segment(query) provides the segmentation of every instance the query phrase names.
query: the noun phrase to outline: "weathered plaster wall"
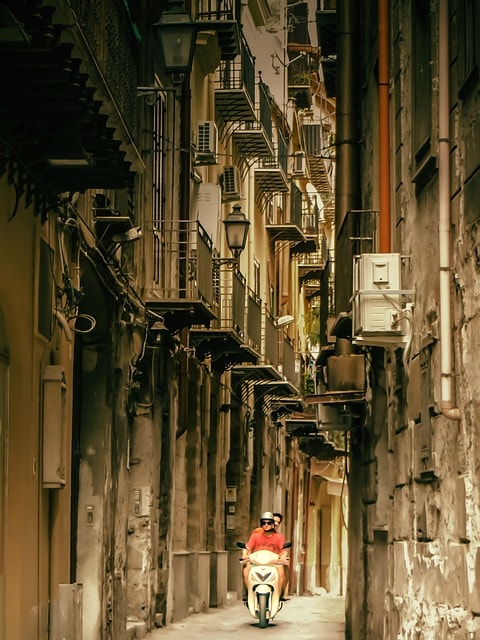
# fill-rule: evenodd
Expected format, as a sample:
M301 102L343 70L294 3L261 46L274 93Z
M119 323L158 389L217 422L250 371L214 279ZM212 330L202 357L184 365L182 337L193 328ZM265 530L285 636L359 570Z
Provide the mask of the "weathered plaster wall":
M348 604L355 624L346 632L351 639L382 638L386 640L460 640L480 637L478 613L478 549L480 541L480 514L478 458L478 395L480 376L478 357L479 334L478 221L480 146L478 88L463 89L464 97L459 101L456 50L449 48L452 79L450 87L452 258L451 285L453 318L451 336L454 355L454 398L463 415L459 422L449 420L440 413L439 275L438 222L438 173L420 187L413 182L412 131L415 115L412 91L412 3L401 0L392 5L392 147L394 151L392 211L394 243L391 250L403 255L402 288L415 290L411 351L402 363L402 350L372 360L372 405L364 433L352 436L350 536L350 578ZM375 164L377 131L375 77L376 54L374 47L364 49L365 102L362 112L364 151L362 162L363 208L377 208L378 168ZM431 154L436 157L438 146L438 76L437 55L438 3L430 3L432 38L432 123ZM457 2L450 4L450 28L458 26ZM364 14L365 21L375 29L375 20Z

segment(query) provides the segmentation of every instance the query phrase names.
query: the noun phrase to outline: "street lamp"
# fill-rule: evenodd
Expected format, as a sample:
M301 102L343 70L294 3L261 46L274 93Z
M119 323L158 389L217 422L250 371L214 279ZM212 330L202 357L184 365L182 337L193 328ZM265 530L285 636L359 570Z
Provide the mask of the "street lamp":
M234 256L236 262L245 247L250 223L241 209L240 205L237 204L232 206L232 210L224 221L227 243L228 247Z
M197 27L190 14L184 7L183 0L170 0L168 9L162 13L159 21L153 25L157 31L157 35L162 56L164 70L172 75L172 82L177 83L182 82L185 75L191 72L195 44Z

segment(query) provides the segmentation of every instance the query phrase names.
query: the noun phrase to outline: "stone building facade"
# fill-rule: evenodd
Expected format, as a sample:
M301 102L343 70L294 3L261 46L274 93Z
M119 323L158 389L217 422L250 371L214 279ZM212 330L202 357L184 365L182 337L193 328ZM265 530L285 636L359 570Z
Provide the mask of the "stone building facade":
M351 428L349 558L347 609L347 637L354 639L466 639L479 637L479 542L478 445L477 280L479 141L478 111L479 11L477 3L455 0L364 3L337 1L337 76L336 329L367 361L367 392ZM381 291L374 310L377 324L373 327L372 297Z
M60 0L0 2L0 63L2 81L0 147L0 639L129 639L226 601L228 589L240 593L237 540L246 537L264 509L284 512L284 534L294 539L291 588L296 594L321 588L341 593L344 589L346 565L342 511L347 508L347 496L335 490L344 480L343 450L304 402L306 380L312 384L320 301L333 235L333 161L318 151L334 127L334 95L327 95L319 74L318 49L309 39L306 3L197 1L184 3L196 23L192 70L171 75L157 43L160 17L179 8L178 3ZM249 224L248 241L239 256L228 249L223 222L241 207ZM296 57L295 80L288 74L289 62Z

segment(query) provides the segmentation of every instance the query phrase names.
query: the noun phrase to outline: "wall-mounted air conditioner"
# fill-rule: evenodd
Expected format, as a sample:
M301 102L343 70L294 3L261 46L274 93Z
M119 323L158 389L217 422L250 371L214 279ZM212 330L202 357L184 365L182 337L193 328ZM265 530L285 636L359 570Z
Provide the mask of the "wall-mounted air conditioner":
M400 254L391 254L362 254L354 257L352 309L353 329L354 342L364 344L368 346L383 346L400 345L406 341L410 330L408 322L408 316L411 311L411 305L406 304L407 299L414 292L402 290L400 281L401 267L401 259Z
M239 169L234 165L224 166L222 177L222 201L237 200L241 198L241 185Z
M196 145L195 160L194 164L199 165L206 165L217 164L218 142L218 131L215 122L211 121L199 121L197 124L196 139Z
M306 172L306 158L304 152L296 152L293 156L293 169L292 174L296 176L304 176Z

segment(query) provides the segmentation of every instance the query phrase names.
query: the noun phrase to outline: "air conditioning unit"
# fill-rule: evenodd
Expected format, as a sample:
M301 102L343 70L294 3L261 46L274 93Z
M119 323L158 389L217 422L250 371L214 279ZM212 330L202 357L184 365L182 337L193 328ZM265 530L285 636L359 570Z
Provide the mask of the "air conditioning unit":
M240 199L241 195L241 185L239 169L234 165L224 166L222 177L222 200L227 201Z
M300 176L304 176L306 172L306 158L304 152L296 152L293 157L293 175Z
M199 121L197 125L195 164L198 165L206 165L217 164L218 140L218 131L215 122L211 121Z
M406 297L412 295L414 291L403 291L400 284L401 262L400 254L362 254L354 257L353 276L352 314L354 342L373 346L385 346L398 345L406 341L409 329L407 317L411 310L411 305L405 305Z

